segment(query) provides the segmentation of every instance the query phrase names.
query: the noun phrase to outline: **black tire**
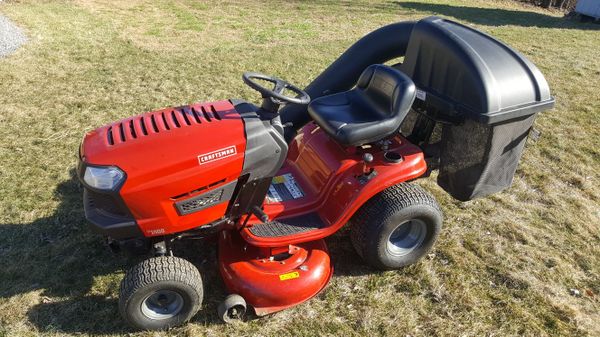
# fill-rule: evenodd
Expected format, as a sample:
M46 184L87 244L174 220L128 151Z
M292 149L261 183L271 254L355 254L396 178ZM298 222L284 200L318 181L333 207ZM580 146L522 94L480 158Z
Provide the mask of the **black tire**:
M169 256L149 258L136 265L127 272L121 283L119 302L119 310L123 318L132 326L141 330L164 330L185 323L195 315L201 306L203 295L202 279L199 271L193 264L181 258Z
M385 270L396 269L415 263L431 249L441 229L443 220L442 212L434 197L420 187L410 183L402 183L388 188L373 197L358 210L351 220L351 240L357 252L367 263L376 268Z
M217 309L219 318L226 323L231 323L237 320L241 320L244 316L246 311L247 304L243 297L239 295L235 294L229 294L226 298L222 303L220 303Z

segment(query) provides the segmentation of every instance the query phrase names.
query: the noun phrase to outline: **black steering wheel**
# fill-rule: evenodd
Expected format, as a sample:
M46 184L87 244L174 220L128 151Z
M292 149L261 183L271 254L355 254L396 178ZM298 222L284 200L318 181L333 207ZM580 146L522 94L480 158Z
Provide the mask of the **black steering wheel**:
M291 103L303 105L307 105L310 101L310 96L303 90L279 78L255 72L245 72L243 75L243 80L248 86L261 93L264 99L271 98L278 104ZM275 88L269 89L257 83L254 79L262 80L273 83ZM299 96L293 97L283 95L285 88L297 94Z

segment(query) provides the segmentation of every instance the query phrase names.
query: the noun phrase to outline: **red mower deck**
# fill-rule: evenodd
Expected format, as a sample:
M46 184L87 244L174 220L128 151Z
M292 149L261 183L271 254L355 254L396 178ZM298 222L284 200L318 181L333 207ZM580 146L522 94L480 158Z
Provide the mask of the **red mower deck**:
M324 288L332 276L333 271L325 242L320 240L275 249L254 247L246 243L236 231L222 231L219 240L219 261L220 271L226 286L230 293L241 295L254 310L257 315L261 316L288 308L301 303L311 298Z

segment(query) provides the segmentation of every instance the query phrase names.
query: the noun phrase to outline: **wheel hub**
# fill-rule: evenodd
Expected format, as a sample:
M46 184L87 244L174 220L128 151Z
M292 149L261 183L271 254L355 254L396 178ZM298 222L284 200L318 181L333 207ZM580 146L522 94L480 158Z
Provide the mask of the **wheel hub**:
M183 297L177 292L170 290L159 290L150 295L143 300L141 307L142 313L148 318L158 320L168 319L177 315L182 310L184 303Z
M387 248L389 252L396 256L404 256L409 254L421 245L425 238L427 231L426 224L421 220L417 219L413 219L400 224L390 235L387 242Z

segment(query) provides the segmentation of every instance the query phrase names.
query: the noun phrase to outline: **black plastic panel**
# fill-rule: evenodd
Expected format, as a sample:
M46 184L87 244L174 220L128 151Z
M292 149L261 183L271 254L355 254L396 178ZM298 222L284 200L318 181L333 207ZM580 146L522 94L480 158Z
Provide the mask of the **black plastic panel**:
M555 100L550 94L550 90L544 77L535 65L518 52L487 34L455 22L436 17L429 17L418 22L413 28L406 54L401 70L411 77L419 89L417 98L436 110L452 115L456 114L486 124L492 124L526 116L551 108Z
M136 237L144 237L135 220L129 215L128 211L124 214L125 211L121 211L122 207L114 195L98 193L85 188L83 193L84 205L84 210L86 218L89 222L92 230L97 233L108 236L114 239L122 239Z
M230 200L237 184L237 179L221 187L211 190L199 195L174 203L179 215L185 215L197 212L210 207Z

